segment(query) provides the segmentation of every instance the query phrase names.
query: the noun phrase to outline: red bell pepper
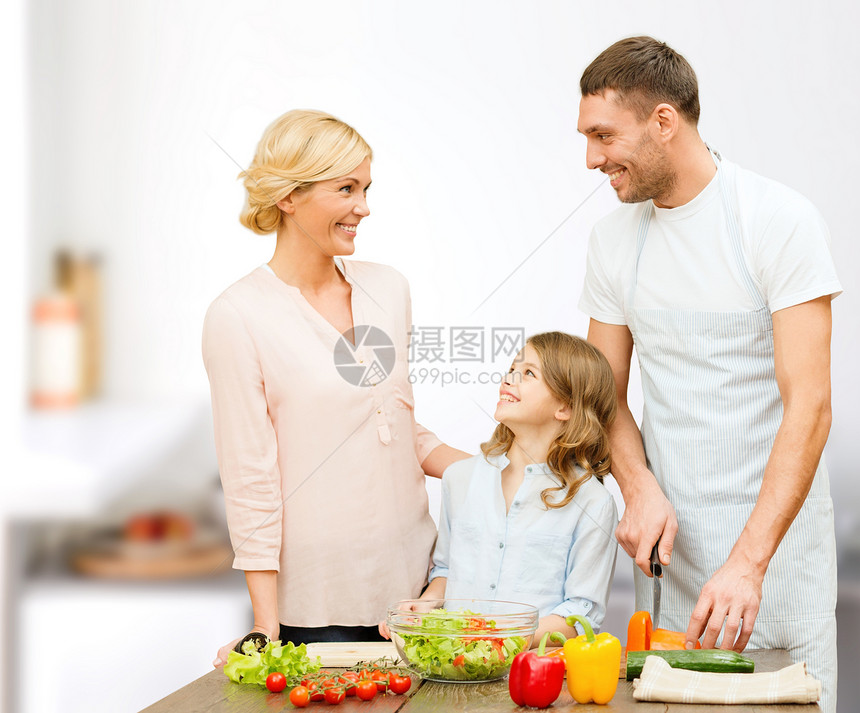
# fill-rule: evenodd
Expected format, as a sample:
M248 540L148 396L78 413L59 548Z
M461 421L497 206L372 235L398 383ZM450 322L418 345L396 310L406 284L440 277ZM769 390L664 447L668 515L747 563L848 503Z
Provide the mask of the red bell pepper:
M537 652L521 652L514 657L509 675L509 690L512 701L519 706L528 706L536 708L545 708L551 705L559 696L565 678L565 663L562 657L544 655L547 640L551 633L547 632L541 639ZM553 631L552 638L563 643L565 638L562 634Z

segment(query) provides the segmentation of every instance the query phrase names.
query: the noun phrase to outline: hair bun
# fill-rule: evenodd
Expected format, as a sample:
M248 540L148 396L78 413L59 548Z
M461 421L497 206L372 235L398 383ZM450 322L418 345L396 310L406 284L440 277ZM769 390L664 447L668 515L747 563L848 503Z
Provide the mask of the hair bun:
M244 226L258 234L262 235L266 235L276 231L279 225L281 218L281 212L277 205L272 204L267 206L257 203L252 206L247 203L240 215L240 221Z

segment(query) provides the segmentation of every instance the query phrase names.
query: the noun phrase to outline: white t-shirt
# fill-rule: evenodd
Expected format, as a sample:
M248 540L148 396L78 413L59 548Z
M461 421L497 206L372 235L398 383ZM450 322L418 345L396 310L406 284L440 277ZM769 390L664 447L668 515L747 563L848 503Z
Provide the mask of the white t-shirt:
M771 313L828 294L834 297L842 291L829 250L830 234L820 214L806 198L783 185L722 161L712 181L690 202L674 209L660 209L651 203L625 204L596 224L590 237L585 282L578 308L593 319L610 324L625 325L636 254L637 231L643 209L655 210L640 259L635 306L645 308L709 311L752 311L758 307L746 288L731 247L720 186L720 170L736 171L737 201L746 267Z

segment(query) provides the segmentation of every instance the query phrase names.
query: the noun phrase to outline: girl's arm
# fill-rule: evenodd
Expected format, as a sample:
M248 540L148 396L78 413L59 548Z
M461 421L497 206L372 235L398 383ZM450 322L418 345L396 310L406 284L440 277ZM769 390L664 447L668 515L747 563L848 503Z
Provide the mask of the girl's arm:
M580 497L580 493L564 509L577 519L571 548L568 554L567 575L564 584L564 600L551 612L565 619L572 614L578 614L587 618L597 632L604 619L615 567L618 545L614 537L614 531L618 521L614 498L599 485L600 490L594 489L594 497ZM586 483L591 487L598 484Z

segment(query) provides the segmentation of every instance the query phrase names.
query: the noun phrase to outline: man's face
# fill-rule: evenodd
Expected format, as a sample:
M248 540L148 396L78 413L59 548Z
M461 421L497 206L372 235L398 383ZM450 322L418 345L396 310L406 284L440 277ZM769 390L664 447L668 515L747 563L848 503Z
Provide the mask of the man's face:
M651 127L649 120L639 120L633 111L618 100L617 93L609 89L602 95L587 95L581 99L578 129L587 139L586 161L588 168L600 170L609 176L611 184L621 202L634 203L652 199L659 203L671 193L676 183L676 174L664 150L655 142L650 133Z

